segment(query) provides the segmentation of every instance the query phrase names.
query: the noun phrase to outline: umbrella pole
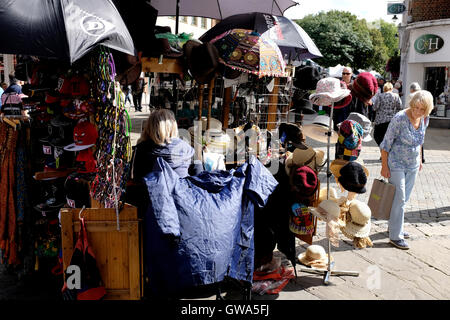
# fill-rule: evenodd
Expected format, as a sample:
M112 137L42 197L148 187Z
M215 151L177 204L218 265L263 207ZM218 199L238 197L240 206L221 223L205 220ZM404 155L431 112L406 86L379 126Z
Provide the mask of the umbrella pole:
M179 27L179 0L176 0L176 19L175 30L175 34L178 35Z

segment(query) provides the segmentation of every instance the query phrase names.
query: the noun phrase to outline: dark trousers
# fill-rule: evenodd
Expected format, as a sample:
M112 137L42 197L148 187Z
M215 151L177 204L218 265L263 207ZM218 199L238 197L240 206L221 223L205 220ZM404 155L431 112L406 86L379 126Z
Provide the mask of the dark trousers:
M142 104L141 106L142 97L143 93L134 93L133 96L133 100L135 108L136 111L141 110L142 110Z
M385 123L379 124L374 126L374 139L379 147L382 142L386 133L387 129L389 125L389 121Z

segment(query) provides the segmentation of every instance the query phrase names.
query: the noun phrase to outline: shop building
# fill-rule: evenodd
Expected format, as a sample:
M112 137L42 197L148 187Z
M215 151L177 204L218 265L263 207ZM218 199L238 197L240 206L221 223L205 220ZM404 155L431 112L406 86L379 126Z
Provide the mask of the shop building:
M407 14L403 14L403 20L399 28L401 56L401 63L400 78L403 82L404 86L405 94L407 94L411 83L418 82L422 88L431 92L435 99L435 108L431 114L431 126L450 128L450 2L446 0L425 1L421 0L404 1L407 9Z

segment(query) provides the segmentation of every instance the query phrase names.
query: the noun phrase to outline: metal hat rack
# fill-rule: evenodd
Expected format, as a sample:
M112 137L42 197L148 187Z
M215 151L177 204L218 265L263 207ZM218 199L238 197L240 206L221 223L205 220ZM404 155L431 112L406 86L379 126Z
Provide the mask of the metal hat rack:
M330 276L359 276L359 272L355 271L345 271L331 270L335 262L331 262L331 243L329 238L327 236L328 244L328 265L327 270L323 270L313 269L305 267L300 267L300 271L308 273L317 274L323 274L323 281L325 285L330 285ZM331 175L330 168L330 143L331 145L330 138L331 138L333 125L332 124L334 106L334 102L330 105L330 109L331 107L329 119L330 117L327 135L327 196L328 200L330 196L330 179Z

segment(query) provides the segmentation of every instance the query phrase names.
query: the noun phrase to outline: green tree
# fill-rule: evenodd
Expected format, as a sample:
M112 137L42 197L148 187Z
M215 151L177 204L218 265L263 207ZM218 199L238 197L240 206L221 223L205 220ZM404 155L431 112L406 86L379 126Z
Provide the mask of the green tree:
M388 53L388 49L385 44L383 37L379 29L372 28L370 31L370 35L373 47L373 52L369 56L367 60L368 65L374 70L384 75L386 71L385 70L386 64L389 57Z
M300 20L295 20L310 36L318 47L324 57L316 60L318 63L325 67L335 66L336 64L349 65L355 69L366 68L370 66L370 58L373 52L373 46L370 31L365 20L358 20L356 16L348 12L334 10L325 13L321 12L316 15L309 15Z
M389 58L393 56L398 49L398 42L397 29L395 24L387 22L381 19L371 23L367 23L365 19L359 19L354 15L349 12L333 10L328 12L321 12L315 15L309 15L300 20L295 20L310 36L314 41L324 56L316 62L325 67L334 66L338 64L351 66L354 69L373 69L384 75L386 64Z
M373 21L373 25L380 29L383 39L383 41L387 49L387 53L389 57L393 57L395 55L399 48L399 42L398 31L397 27L394 23L390 23L381 19L374 22Z

